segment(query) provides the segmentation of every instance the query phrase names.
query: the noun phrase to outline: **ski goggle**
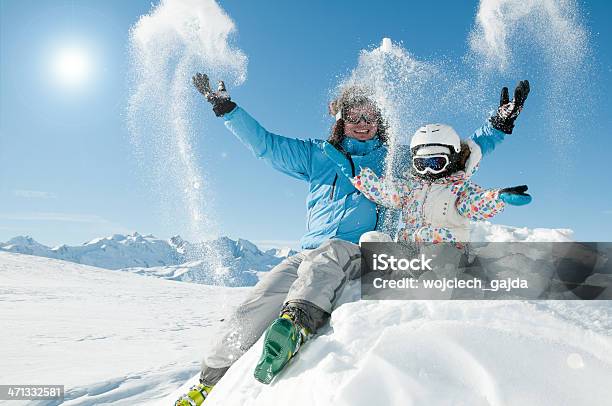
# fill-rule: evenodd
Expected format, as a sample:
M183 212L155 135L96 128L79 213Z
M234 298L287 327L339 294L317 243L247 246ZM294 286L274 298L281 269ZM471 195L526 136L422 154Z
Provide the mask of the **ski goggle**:
M363 108L351 108L344 112L342 118L347 122L353 124L357 124L363 119L367 124L371 124L378 121L380 117L379 112L375 108L371 107L365 107Z
M441 154L439 155L432 155L420 157L413 157L412 164L416 172L420 174L424 174L428 172L434 174L438 174L444 171L449 165L450 161L447 155Z

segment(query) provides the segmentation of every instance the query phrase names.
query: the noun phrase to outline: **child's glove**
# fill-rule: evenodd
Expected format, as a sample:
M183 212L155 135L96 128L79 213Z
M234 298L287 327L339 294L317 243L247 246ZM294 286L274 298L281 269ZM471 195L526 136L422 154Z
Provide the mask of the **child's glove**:
M328 142L324 142L323 147L323 151L326 156L332 161L338 165L342 172L346 177L350 179L355 176L354 169L354 165L352 160L334 146Z
M208 102L212 104L214 113L218 118L232 111L236 107L236 103L232 101L226 89L223 81L219 81L217 92L212 92L210 85L208 76L206 74L196 73L192 79L194 85L199 92L204 95Z
M509 100L508 87L503 87L501 94L499 107L496 114L490 118L491 125L495 128L507 134L511 134L513 130L515 120L522 110L525 101L529 93L530 89L528 80L524 80L519 82L514 92L514 97L512 101Z
M499 198L507 204L516 206L520 206L528 204L532 201L532 196L525 193L528 189L528 185L519 186L501 189L499 192Z

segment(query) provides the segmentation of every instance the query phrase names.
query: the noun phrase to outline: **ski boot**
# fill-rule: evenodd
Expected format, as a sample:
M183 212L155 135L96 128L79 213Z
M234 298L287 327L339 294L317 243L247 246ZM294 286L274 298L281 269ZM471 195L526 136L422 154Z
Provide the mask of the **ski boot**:
M213 387L211 386L206 386L200 382L198 385L194 385L189 391L188 393L183 395L175 402L175 406L200 406L208 396Z
M254 372L254 377L259 381L265 384L269 384L273 379L286 365L289 361L297 352L301 346L307 339L310 334L308 330L297 323L290 314L284 313L281 317L274 321L266 331L264 341L264 345L262 354Z

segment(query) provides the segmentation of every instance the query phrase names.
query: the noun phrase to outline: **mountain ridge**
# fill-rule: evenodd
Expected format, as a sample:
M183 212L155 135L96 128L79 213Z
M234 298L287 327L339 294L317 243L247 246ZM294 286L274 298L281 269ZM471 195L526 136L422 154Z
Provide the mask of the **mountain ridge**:
M232 286L252 286L258 281L258 273L267 271L289 256L293 255L297 252L287 248L269 249L263 252L253 243L245 239L234 240L224 236L213 240L196 243L189 242L177 235L167 240L160 239L151 234L143 235L136 232L130 234L114 234L110 236L96 238L77 246L61 245L50 247L38 242L30 236L17 236L4 243L0 243L0 251L31 255L61 260L113 270L122 270L143 275L196 283ZM218 257L211 261L207 256L213 255L218 252Z

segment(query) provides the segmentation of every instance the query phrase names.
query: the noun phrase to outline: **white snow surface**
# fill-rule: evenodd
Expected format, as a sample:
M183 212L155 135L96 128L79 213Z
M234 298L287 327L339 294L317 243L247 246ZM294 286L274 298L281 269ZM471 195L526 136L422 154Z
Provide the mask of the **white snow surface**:
M148 404L153 399L165 396L199 370L202 356L211 344L220 322L247 294L246 288L215 287L146 277L46 258L0 251L0 318L2 325L0 348L0 384L61 384L66 386L66 405L116 404L121 405ZM55 405L54 401L42 401L38 404ZM6 405L16 405L26 403L11 401Z
M353 406L390 405L461 405L520 406L609 405L612 398L612 307L611 302L541 301L356 301L343 304L332 313L330 325L303 347L298 354L271 385L262 385L251 376L261 350L262 339L232 367L211 393L206 406L255 405L349 405ZM193 378L158 405L169 404L198 379ZM354 285L343 294L343 301L357 300L359 289Z

